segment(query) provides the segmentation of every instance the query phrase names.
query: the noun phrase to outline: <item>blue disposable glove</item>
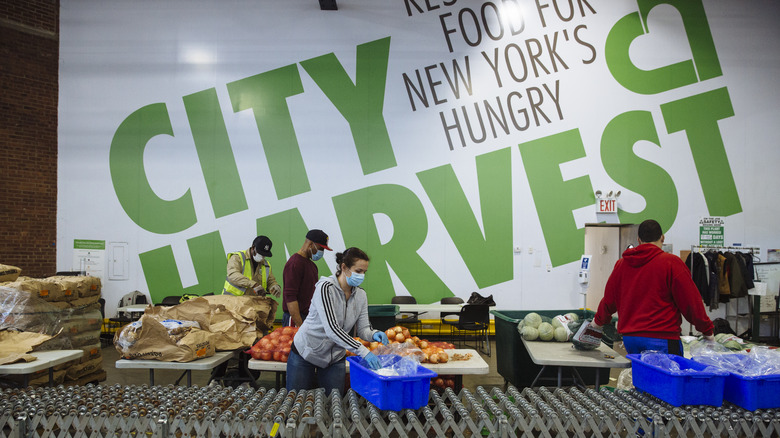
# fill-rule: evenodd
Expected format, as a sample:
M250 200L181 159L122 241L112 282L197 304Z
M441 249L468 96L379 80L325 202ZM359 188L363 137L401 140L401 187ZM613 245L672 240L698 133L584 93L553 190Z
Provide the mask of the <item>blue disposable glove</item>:
M381 369L381 365L379 360L377 356L370 352L364 357L364 361L366 362L367 367L373 370Z
M383 332L379 331L373 335L373 340L379 342L380 342L384 345L388 345L389 341L387 335Z

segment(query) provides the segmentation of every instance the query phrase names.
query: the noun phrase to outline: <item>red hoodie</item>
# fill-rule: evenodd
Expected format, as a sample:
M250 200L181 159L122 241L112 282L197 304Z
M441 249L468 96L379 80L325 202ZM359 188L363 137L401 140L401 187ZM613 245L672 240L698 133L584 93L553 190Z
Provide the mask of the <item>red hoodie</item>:
M701 297L688 269L679 257L664 252L657 246L650 242L625 251L621 259L617 261L606 285L604 297L601 301L594 319L595 323L602 326L609 322L614 313L618 312L618 332L624 335L668 339L679 339L682 321L681 315L699 331L706 335L713 335L713 324L706 312Z

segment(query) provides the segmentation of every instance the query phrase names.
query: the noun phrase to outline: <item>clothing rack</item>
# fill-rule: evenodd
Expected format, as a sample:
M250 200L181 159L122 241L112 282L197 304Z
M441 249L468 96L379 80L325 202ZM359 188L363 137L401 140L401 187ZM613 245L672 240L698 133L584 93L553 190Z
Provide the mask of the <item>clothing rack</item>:
M706 245L691 245L691 253L695 252L702 253L710 250L725 251L733 251L746 252L755 258L760 261L760 258L756 255L760 253L760 247L744 246L728 246ZM740 317L739 312L739 298L735 298L735 327L735 331L739 336L739 321ZM748 311L747 316L750 322L752 314L752 311L750 303L750 294L743 298L748 298ZM728 322L729 316L729 308L726 304L725 311L725 318ZM692 325L689 323L689 334L693 334ZM693 276L693 266L690 266L691 272ZM693 264L693 260L691 258L691 265ZM757 333L753 336L757 337ZM747 324L750 328L750 323Z
M709 250L714 249L721 250L725 250L729 251L734 250L742 252L748 252L752 255L755 255L760 252L760 247L731 246L724 246L702 245L691 245L691 252L693 252L697 249L701 250L702 249ZM696 252L701 252L700 250Z

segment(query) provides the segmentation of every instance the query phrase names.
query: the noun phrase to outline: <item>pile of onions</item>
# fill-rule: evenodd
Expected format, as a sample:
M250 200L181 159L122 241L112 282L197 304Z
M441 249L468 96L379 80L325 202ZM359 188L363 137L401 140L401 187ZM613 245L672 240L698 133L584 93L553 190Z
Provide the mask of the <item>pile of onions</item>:
M287 362L294 337L298 330L298 327L282 327L276 329L256 342L247 352L251 355L253 359L261 360Z
M389 341L391 344L406 343L411 347L415 347L422 351L422 363L447 363L449 360L449 355L443 350L448 349L454 349L454 345L446 342L430 342L415 336L411 336L408 328L400 326L394 326L385 331ZM369 342L355 336L354 339L360 342L372 351L381 346L381 343L373 341ZM348 351L347 354L349 356L353 354Z

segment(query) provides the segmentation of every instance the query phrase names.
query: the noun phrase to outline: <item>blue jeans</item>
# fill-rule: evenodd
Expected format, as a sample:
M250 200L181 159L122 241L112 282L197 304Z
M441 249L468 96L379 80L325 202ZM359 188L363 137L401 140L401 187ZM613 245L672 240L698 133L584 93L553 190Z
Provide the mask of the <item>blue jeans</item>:
M333 389L337 389L343 397L344 391L346 372L345 360L343 359L327 367L323 368L318 367L305 360L296 351L291 350L287 363L287 368L286 387L288 391L292 390L313 389L320 387L325 388L326 395L330 395Z
M646 350L654 350L677 355L682 356L683 352L682 342L679 340L673 340L623 335L622 337L625 349L630 354L640 354Z

